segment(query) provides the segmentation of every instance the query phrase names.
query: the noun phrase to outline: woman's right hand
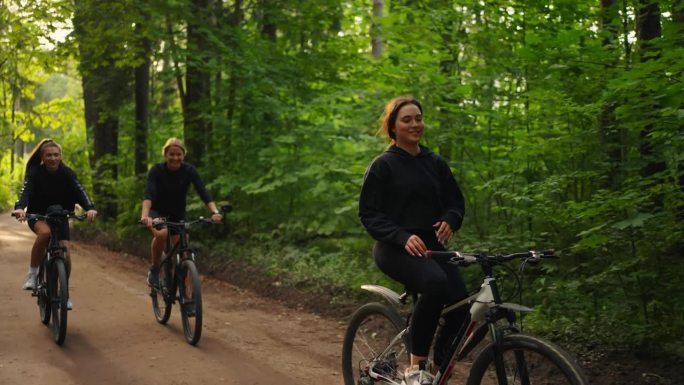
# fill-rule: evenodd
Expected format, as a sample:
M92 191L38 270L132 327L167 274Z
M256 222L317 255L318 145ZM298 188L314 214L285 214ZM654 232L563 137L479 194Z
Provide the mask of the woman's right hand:
M420 237L416 235L411 235L408 239L404 247L407 252L411 255L417 257L424 257L427 251L427 247Z
M25 211L22 209L16 209L12 211L11 215L13 216L20 222L24 221L26 217L25 215Z
M147 216L142 216L139 222L149 228L152 228L153 224L153 220L151 217Z

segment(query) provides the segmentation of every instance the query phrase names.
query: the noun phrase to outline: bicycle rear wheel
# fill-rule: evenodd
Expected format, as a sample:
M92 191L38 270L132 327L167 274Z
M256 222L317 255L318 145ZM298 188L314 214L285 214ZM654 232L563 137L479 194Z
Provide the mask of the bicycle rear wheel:
M505 336L502 345L502 374L506 375L507 385L588 385L588 382L582 370L576 362L570 355L555 344L534 336L516 333ZM481 353L473 363L467 385L499 385L495 362L494 345L490 343Z
M159 276L159 285L151 288L150 294L152 301L153 312L158 323L162 324L166 324L169 320L173 303L173 299L175 295L175 289L173 285L173 281L171 269L171 259L163 257L160 265Z
M342 353L342 371L345 385L359 385L362 378L368 378L370 370L398 383L402 381L404 370L408 365L408 349L400 333L404 328L404 321L397 311L385 304L373 302L363 305L352 315L345 334ZM367 383L373 383L372 379Z
M35 294L37 297L37 302L39 307L40 315L40 320L44 325L48 325L51 317L51 311L50 298L48 292L46 268L46 263L48 262L44 262L39 265L39 270L36 283L36 290Z
M202 330L202 309L201 286L200 278L195 263L191 260L186 260L181 263L179 273L179 298L182 323L186 340L192 345L196 345L200 338Z
M68 291L68 283L66 270L64 260L58 258L51 261L52 266L49 273L50 281L49 287L52 321L52 330L54 339L58 345L62 345L66 337L67 327L67 315L68 313L67 304L69 296Z

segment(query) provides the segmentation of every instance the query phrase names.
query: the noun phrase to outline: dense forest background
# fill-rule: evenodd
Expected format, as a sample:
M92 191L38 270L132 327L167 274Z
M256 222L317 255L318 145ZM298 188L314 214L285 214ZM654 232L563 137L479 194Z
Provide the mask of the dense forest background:
M0 0L0 206L11 207L22 184L26 155L42 137L52 137L63 145L65 163L74 168L93 195L102 215L96 230L147 247L149 235L137 226L146 170L161 159L161 146L170 135L186 140L189 161L197 166L217 201L229 201L234 207L226 226L196 237L219 262L240 260L289 285L346 293L369 281L391 285L377 270L370 256L371 242L357 219L357 199L365 168L388 144L376 134L382 107L391 97L409 93L422 100L427 128L423 143L448 159L468 201L465 224L450 247L470 251L516 251L532 247L557 249L562 258L525 273L526 302L539 305L525 323L541 332L611 345L644 348L684 355L684 62L684 2L643 0L225 0L162 1L158 0ZM206 215L193 191L191 208L194 214Z

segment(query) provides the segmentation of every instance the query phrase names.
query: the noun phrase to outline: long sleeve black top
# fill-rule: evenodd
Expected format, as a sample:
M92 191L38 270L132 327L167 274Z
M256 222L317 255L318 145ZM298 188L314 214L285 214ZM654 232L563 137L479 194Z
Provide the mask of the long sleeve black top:
M424 146L420 146L421 152L415 157L397 146L391 146L388 150L376 158L370 165L366 172L359 202L359 217L369 234L378 241L402 247L413 233L423 238L428 237L435 238L433 224L439 220L447 221L454 232L461 227L465 210L464 197L448 165L445 160Z
M213 200L205 187L196 168L193 165L183 162L179 170L172 171L168 169L166 163L162 162L154 165L149 171L144 195L144 199L149 199L152 203L151 209L163 216L170 218L172 220L184 220L186 211L187 195L190 184L194 185L195 189L202 200L205 204Z
M87 210L94 209L95 206L88 196L73 170L61 163L55 172L49 172L43 164L29 171L25 177L23 186L14 208L19 209L27 208L27 213L38 214L45 214L49 206L58 204L67 210L73 210L77 202L83 209Z

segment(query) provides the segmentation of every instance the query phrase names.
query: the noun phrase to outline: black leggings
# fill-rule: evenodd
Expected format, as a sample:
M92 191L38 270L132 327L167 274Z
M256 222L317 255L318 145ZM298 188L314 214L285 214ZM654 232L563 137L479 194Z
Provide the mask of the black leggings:
M467 291L460 271L458 266L431 259L410 256L404 249L376 241L373 252L376 263L380 270L391 278L403 284L408 290L420 293L410 323L410 335L411 353L418 356L428 356L430 346L443 308L466 297ZM440 365L444 346L453 335L457 332L463 321L466 311L453 311L445 316L445 328L436 345L435 354L435 364ZM431 245L429 241L428 248L434 250L444 250L441 246Z

